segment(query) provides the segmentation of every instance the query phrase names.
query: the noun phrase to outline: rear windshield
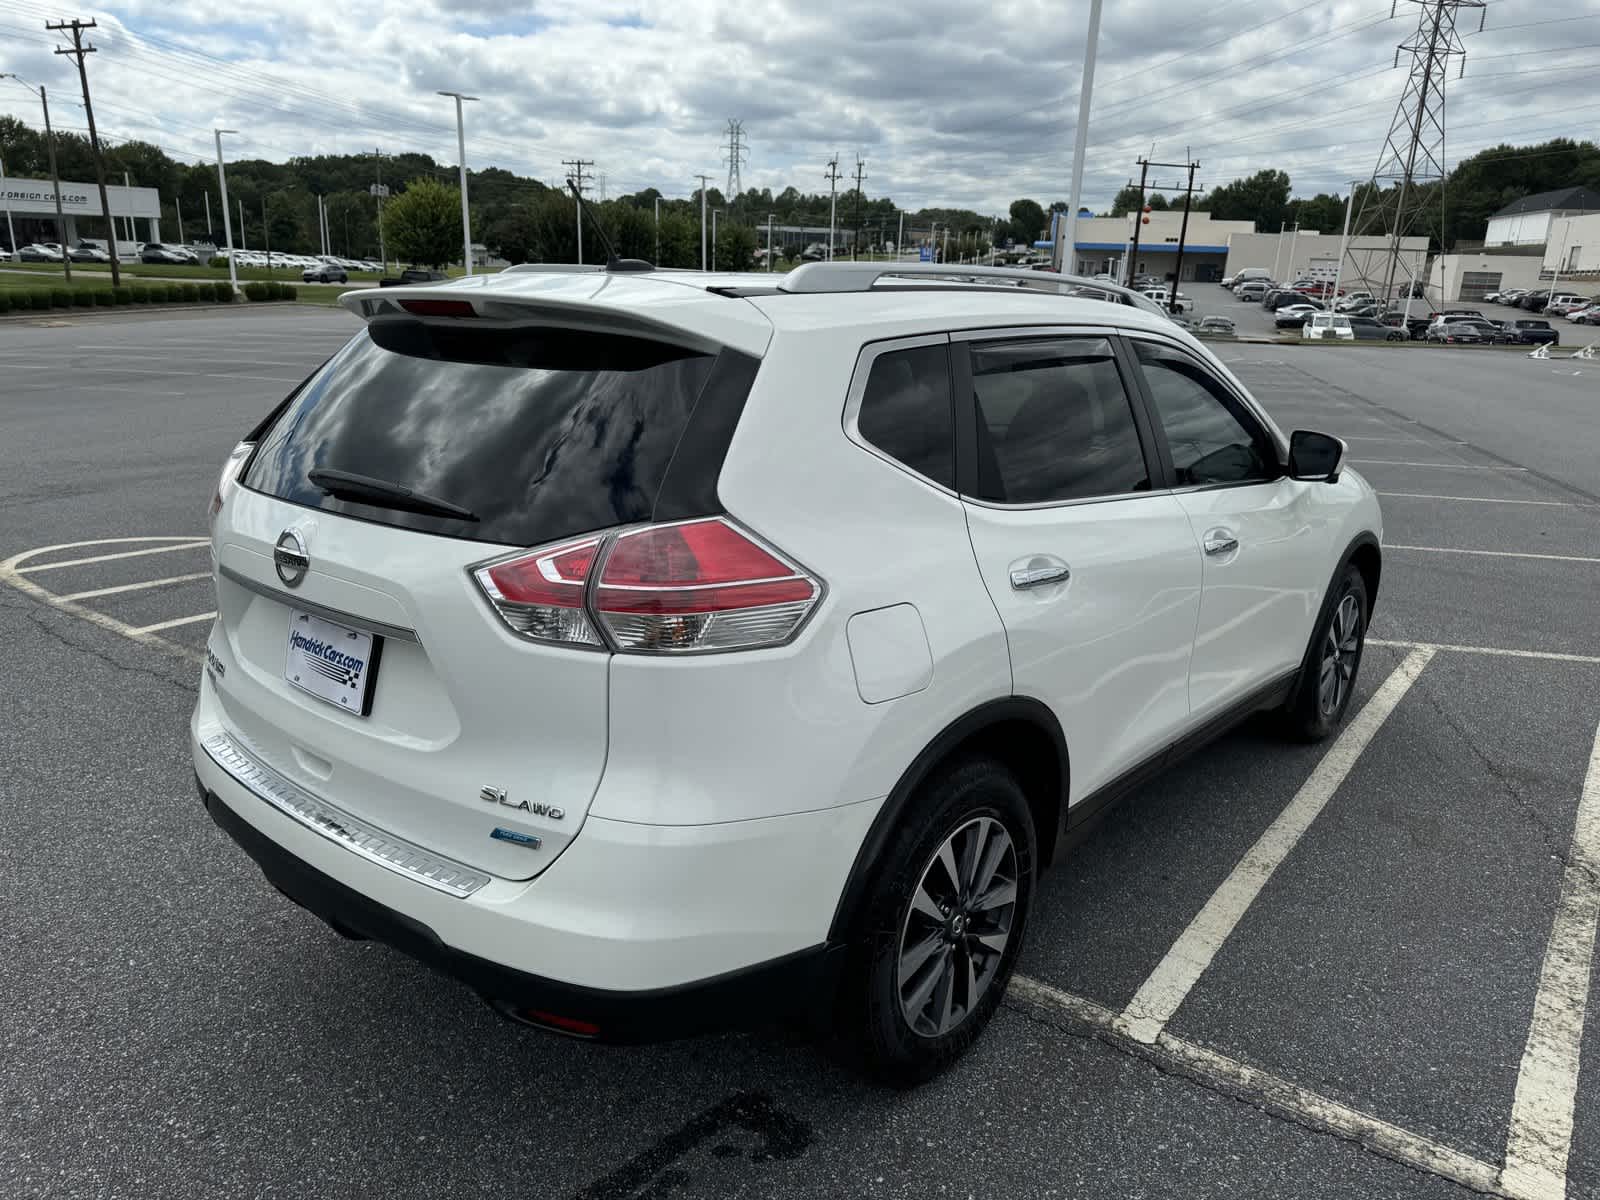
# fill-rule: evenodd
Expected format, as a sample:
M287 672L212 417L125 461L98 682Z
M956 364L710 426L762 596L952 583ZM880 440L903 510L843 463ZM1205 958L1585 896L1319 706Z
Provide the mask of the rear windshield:
M260 441L243 479L244 486L307 507L433 534L511 545L531 545L624 523L658 518L669 490L674 517L715 506L715 477L754 373L755 361L727 350L719 357L641 338L553 329L486 330L408 322L375 322L324 365L290 401ZM400 509L322 490L307 477L320 467L399 485L468 512L477 519ZM698 479L664 489L675 454ZM692 420L704 436L685 439Z

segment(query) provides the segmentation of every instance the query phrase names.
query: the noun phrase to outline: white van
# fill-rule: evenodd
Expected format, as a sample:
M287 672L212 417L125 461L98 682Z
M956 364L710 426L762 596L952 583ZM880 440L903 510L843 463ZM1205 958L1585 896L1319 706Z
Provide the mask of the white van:
M1253 268L1243 268L1232 276L1232 289L1236 291L1241 285L1251 281L1259 281L1265 283L1271 283L1271 274L1268 269L1257 267Z
M1302 339L1321 340L1325 339L1344 340L1354 340L1355 336L1349 316L1326 313L1313 313L1301 330Z

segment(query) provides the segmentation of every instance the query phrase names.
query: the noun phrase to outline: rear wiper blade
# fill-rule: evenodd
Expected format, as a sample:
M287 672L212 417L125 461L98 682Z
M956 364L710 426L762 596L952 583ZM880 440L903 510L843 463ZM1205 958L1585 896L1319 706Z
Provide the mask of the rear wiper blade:
M469 510L445 500L416 491L403 485L352 472L326 468L315 468L307 473L307 479L325 493L378 506L430 515L444 516L471 522L479 521L478 516Z

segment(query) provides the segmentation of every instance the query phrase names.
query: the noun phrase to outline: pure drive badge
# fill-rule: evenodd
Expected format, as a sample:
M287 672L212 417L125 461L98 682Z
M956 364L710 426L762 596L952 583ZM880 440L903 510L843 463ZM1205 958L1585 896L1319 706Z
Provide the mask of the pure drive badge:
M505 790L491 785L486 785L480 789L480 799L509 808L555 820L563 820L565 815L563 808L525 800L512 801Z

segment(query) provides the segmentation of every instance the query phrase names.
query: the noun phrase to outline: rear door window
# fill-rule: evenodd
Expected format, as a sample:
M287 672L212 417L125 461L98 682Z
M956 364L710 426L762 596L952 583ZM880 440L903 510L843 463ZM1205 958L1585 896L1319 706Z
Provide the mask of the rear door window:
M1009 504L1038 504L1129 494L1150 489L1150 480L1132 409L1107 338L1088 337L972 344L970 361L977 420L976 497Z
M942 343L887 351L877 355L872 363L857 417L857 431L867 441L914 472L951 489L955 484L953 437L953 397L950 378L948 344Z
M710 478L667 489L713 506L721 456L685 437L692 421L724 450L756 368L754 360L727 350L718 356L640 338L558 329L478 329L408 321L373 323L328 362L291 401L263 438L243 480L244 486L307 507L444 536L523 546L624 523L653 519L675 456ZM327 494L306 477L314 468L332 469L397 484L469 511L476 520L396 509Z

